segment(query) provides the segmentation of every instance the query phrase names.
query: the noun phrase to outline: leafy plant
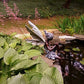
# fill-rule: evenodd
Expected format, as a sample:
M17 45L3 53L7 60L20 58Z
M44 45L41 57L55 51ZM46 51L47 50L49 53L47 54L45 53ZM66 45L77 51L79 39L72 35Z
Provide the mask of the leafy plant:
M49 67L45 62L40 56L43 50L44 49L38 46L35 46L30 43L28 43L25 41L23 41L8 35L0 34L0 40L1 38L0 43L1 43L0 46L0 53L1 51L0 56L0 84L45 84L43 83L50 84L63 84L63 80L62 76L58 70L56 69L58 68L53 67ZM37 56L37 58L32 60L31 58L35 56Z

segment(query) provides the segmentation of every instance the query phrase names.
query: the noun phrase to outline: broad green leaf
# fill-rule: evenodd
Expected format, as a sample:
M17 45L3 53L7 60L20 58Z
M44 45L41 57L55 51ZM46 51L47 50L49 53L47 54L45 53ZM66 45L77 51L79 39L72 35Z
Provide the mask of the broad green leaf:
M7 75L3 75L1 76L0 77L0 84L7 84Z
M14 36L18 33L15 32L10 35L10 36Z
M37 58L38 64L34 65L34 66L27 70L24 71L27 73L36 72L44 74L42 73L49 67L47 63L45 63L45 61L40 57Z
M29 44L30 45L27 44L26 46L26 44L22 46L22 50L27 51L33 46Z
M42 74L40 73L34 72L29 73L25 74L26 80L30 81L29 82L29 84L40 84L40 81L42 77Z
M7 42L5 42L4 45L4 51L6 52L9 48L9 46Z
M20 43L20 40L18 39L14 39L14 41L13 39L9 45L10 47L15 48L17 43Z
M40 81L42 77L42 75L38 74L34 76L33 76L30 81L30 84L40 84Z
M8 84L27 84L22 74L17 74L19 75L13 76L10 78L8 78L7 83Z
M36 71L36 67L37 63L35 66L34 64L32 68L31 66L28 70L25 70L25 73L31 74L29 73L35 73Z
M8 65L14 62L18 57L17 58L18 53L14 50L16 49L9 48L4 55L4 61L6 65Z
M38 59L40 63L37 65L36 66L36 71L42 73L49 67L47 63L40 57Z
M28 55L23 54L19 54L18 57L19 60L28 59Z
M29 58L32 58L33 56L37 56L41 55L41 52L39 50L31 49L33 50L29 50L24 53L25 54L27 54Z
M25 59L17 64L13 67L10 69L13 70L24 69L29 68L39 63L38 59L34 60L28 59L29 58Z
M50 67L46 69L43 73L44 75L48 75L48 76L52 77L55 82L55 84L63 84L63 79L62 75L58 70L57 68L53 67L50 68Z
M10 64L11 69L12 68L18 64L18 63L22 63L21 62L26 60L27 58L28 60L28 56L23 54L19 54L14 57L13 58L12 60L14 61Z
M21 62L26 60L27 58L28 60L28 56L23 54L19 54L18 56L17 54L17 59L13 59L13 61L11 65L10 63L11 68L12 68L18 64L18 63L22 63Z
M0 47L3 46L6 40L2 37L0 37Z
M38 50L42 53L44 53L44 47L42 46L34 45L33 48L34 49Z
M56 84L54 80L49 76L45 75L45 77L44 75L40 81L40 84ZM59 84L61 84L60 82Z
M4 49L0 47L0 60L4 55Z
M21 44L22 46L26 45L27 46L33 46L31 43L27 43L24 39Z
M18 52L24 51L24 52L29 50L29 49L33 47L33 45L29 43L22 41L21 47L20 45L18 48Z

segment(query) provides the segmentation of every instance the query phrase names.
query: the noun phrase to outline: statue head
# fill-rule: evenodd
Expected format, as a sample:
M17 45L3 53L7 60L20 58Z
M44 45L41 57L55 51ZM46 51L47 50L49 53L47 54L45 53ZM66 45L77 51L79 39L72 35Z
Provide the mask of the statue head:
M48 41L53 39L53 34L51 33L49 33L45 31L44 30L46 38Z

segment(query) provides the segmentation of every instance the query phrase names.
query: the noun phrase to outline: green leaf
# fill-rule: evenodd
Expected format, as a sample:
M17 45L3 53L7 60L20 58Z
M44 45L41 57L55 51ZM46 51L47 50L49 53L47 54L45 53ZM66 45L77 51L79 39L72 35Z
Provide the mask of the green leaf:
M62 75L58 70L58 69L54 67L50 68L50 67L46 69L43 73L44 75L48 75L48 76L52 77L55 82L55 84L63 84L63 79Z
M20 45L18 48L18 52L20 53L22 51L28 51L31 47L32 49L33 45L29 43L22 41L21 47Z
M0 47L3 46L6 40L2 37L0 37Z
M3 75L1 76L0 77L0 84L7 84L7 75Z
M84 57L80 62L80 63L84 65Z
M56 84L52 78L46 75L44 76L43 76L40 82L40 84ZM60 82L59 84L61 84Z
M34 73L30 76L32 76L30 82L30 84L40 84L40 81L42 77L42 74L38 73Z
M78 48L74 48L71 50L76 51L80 51L80 49Z
M49 67L47 63L40 57L38 59L40 63L36 65L36 72L38 72L42 73Z
M10 47L15 48L17 43L20 43L20 40L18 39L14 39L14 41L13 39L9 45Z
M33 58L32 57L41 55L41 52L39 50L31 49L33 50L29 50L24 53L25 54L27 54L29 58Z
M9 48L9 46L7 42L5 42L4 45L4 51L6 52Z
M17 64L13 67L10 69L13 70L24 69L29 68L39 63L38 59L34 60L28 59L29 58L25 59Z
M39 57L39 59L38 59L40 63L41 64L38 64L31 68L27 70L26 69L26 73L25 77L26 75L26 80L30 81L29 82L28 84L63 84L63 79L62 75L58 70L58 69L54 67L50 67L44 62L45 61L41 59L43 58Z
M64 49L65 52L70 52L70 49Z
M3 58L4 54L4 49L0 47L0 59Z
M14 36L18 33L15 32L10 35L10 36Z
M18 57L17 58L18 53L14 50L16 49L9 48L4 55L4 61L6 65L8 65L14 62Z
M27 84L22 74L17 74L19 75L13 76L10 78L8 78L7 83L8 84Z

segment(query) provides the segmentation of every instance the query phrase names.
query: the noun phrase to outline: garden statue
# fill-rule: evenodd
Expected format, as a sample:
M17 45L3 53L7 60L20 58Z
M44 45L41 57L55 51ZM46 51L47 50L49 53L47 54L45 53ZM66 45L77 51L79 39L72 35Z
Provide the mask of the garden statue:
M47 57L54 60L57 58L57 59L61 59L60 58L56 53L57 48L58 50L58 44L57 43L52 46L49 44L49 41L53 39L53 34L52 33L48 33L45 31L44 31L46 38L46 42L42 35L40 31L34 24L29 21L28 22L32 28L31 30L26 24L27 31L28 30L33 38L33 39L37 39L36 40L44 42L44 46L46 53L46 57Z
M53 34L52 33L48 33L45 31L44 30L46 38L46 39L44 47L46 52L46 57L47 57L54 60L57 58L58 59L59 59L61 58L57 55L56 50L58 50L58 47L59 49L58 43L55 43L52 47L49 43L49 41L53 39Z

